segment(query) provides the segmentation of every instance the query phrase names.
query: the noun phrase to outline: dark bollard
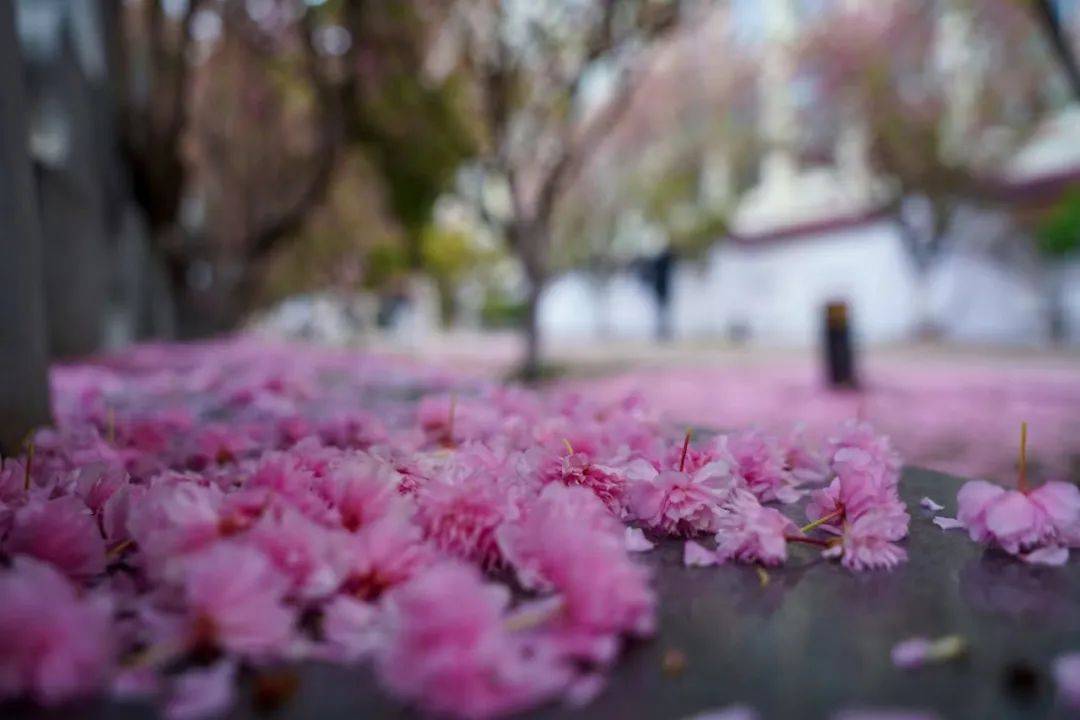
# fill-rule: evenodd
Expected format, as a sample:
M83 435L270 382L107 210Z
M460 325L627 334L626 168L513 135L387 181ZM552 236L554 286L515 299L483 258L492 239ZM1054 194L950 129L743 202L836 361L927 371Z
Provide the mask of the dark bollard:
M854 355L854 349L849 320L849 313L847 303L840 301L831 301L825 307L823 337L827 380L829 387L853 389L858 386Z

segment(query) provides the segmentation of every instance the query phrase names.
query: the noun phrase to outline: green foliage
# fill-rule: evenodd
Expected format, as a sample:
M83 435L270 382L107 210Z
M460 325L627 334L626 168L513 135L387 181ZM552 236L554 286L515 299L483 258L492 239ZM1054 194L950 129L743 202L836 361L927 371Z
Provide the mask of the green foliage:
M1066 192L1053 206L1037 225L1036 234L1038 248L1041 254L1052 259L1059 259L1076 252L1080 247L1080 187L1073 187Z
M428 227L422 232L421 249L421 257L424 266L434 277L452 282L458 281L471 269L484 259L484 253L478 249L465 232L442 228L433 225Z
M447 189L462 161L473 153L474 147L458 99L461 92L458 81L452 79L439 86L427 87L415 73L395 74L387 79L382 91L365 103L366 118L355 118L358 134L384 178L388 208L414 240L422 241L423 230L430 219L431 209L438 196Z
M363 150L382 177L386 210L403 230L406 243L406 259L411 267L420 266L422 237L436 199L449 188L460 165L477 151L474 123L463 77L456 73L437 80L427 75L424 65L428 45L436 33L439 18L433 8L417 0L396 0L392 2L359 2L355 0L333 0L322 7L328 21L340 23L352 34L352 47L345 57L346 71L353 74L344 101L347 142Z
M691 224L669 229L669 240L672 247L682 255L687 256L700 256L728 232L728 225L726 216L722 213L714 212L703 212L696 216Z
M363 280L364 287L379 289L384 287L392 280L402 275L407 267L406 252L400 243L388 242L380 242L369 249L367 256L367 265Z
M519 328L524 325L526 313L526 307L524 302L510 299L501 293L489 292L485 299L481 314L481 320L484 326L490 328Z

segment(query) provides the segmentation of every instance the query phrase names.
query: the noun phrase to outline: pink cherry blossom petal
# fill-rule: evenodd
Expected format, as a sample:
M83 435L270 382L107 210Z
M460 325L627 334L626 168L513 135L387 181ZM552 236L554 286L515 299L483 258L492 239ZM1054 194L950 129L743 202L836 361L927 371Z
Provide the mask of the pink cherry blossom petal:
M627 527L625 531L625 545L627 550L631 552L646 552L652 550L656 545L648 540L641 529L635 528Z
M932 512L937 512L944 509L944 506L938 503L929 497L925 496L920 500L920 506Z
M235 664L227 660L222 660L209 667L189 670L174 679L165 708L165 716L170 720L201 720L224 714L234 702L234 687L236 672Z
M720 564L715 551L709 550L693 540L687 540L684 545L683 562L686 567L707 567Z
M943 530L962 529L965 527L963 523L957 519L944 516L935 516L932 521L933 523Z

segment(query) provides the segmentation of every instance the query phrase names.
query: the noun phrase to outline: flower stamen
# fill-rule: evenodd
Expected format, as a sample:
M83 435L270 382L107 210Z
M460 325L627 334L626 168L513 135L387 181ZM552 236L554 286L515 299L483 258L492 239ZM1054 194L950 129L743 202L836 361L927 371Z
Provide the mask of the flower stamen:
M1026 421L1021 421L1021 432L1019 454L1019 468L1018 487L1020 491L1026 494L1028 492L1026 451L1027 441L1027 425Z
M32 462L33 464L35 449L35 444L32 439L28 439L25 443L27 455L24 470L24 490L29 491L31 482Z
M800 528L800 532L806 533L828 522L841 516L844 511L843 507L838 507L837 509L815 520Z
M679 472L684 472L685 463L693 431L692 428L687 428L682 448L679 466Z

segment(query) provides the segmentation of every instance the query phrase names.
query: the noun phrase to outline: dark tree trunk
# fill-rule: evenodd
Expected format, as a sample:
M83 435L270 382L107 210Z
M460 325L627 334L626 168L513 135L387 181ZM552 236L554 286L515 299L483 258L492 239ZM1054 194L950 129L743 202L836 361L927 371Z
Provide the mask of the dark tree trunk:
M539 303L543 288L543 280L538 278L529 278L530 286L526 298L523 330L525 343L524 355L520 372L522 378L527 381L533 381L539 379L542 373L542 351L538 313L539 309Z
M1047 330L1050 342L1057 347L1063 346L1068 339L1068 317L1065 301L1065 285L1064 268L1057 264L1051 264L1047 269L1047 275L1044 280Z
M30 429L49 421L46 332L41 238L36 214L37 206L27 144L26 107L12 3L0 3L0 169L0 225L4 230L0 235L0 355L0 447L6 453L15 452Z
M521 260L527 283L522 331L524 338L524 353L519 371L521 378L527 381L533 381L539 379L542 373L542 342L539 324L539 305L543 290L547 280L546 245L549 239L547 225L541 221L518 220L507 227L507 239Z

